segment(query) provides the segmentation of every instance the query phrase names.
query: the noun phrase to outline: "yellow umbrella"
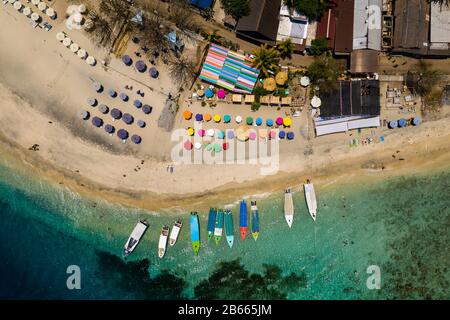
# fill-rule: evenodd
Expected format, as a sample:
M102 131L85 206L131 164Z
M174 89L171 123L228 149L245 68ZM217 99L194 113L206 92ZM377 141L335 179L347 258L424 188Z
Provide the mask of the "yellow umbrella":
M292 123L292 119L289 117L285 117L283 120L283 125L287 127L290 127Z
M221 116L217 114L215 114L214 117L214 121L216 122L220 122L221 120Z
M211 115L209 114L204 114L203 119L205 120L203 121L209 122L211 119Z
M187 134L190 136L193 136L194 134L194 129L191 127L190 126L187 130Z
M288 77L287 73L282 71L283 72L279 72L276 76L276 83L279 85L283 86L285 84L288 79Z
M264 81L264 85L263 86L265 90L270 91L274 91L276 88L276 82L274 78L272 77L268 78L267 77Z
M264 139L268 137L268 130L266 129L259 129L259 137L262 139Z
M197 93L199 97L203 97L205 93L204 94L204 90L200 89L197 91Z

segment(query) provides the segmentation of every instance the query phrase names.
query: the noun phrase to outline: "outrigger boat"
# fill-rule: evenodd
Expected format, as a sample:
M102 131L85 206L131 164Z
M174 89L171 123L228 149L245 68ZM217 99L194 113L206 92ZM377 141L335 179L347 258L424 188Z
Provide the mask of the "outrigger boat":
M123 256L126 257L131 253L133 252L142 237L147 229L149 225L147 221L145 220L140 220L135 227L132 232L125 245L124 246Z
M215 226L214 235L215 240L216 244L220 244L219 243L223 234L224 218L224 214L222 209L219 209L217 214Z
M285 190L284 210L284 212L286 221L289 227L291 228L292 226L294 214L294 208L292 195L291 190L290 188L289 188Z
M197 212L191 212L190 219L190 225L191 241L193 250L196 256L198 254L200 247L200 242L199 225L199 221L198 217Z
M314 187L312 183L311 184L309 180L308 179L304 185L305 196L308 209L311 216L314 221L316 221L317 205L317 204Z
M217 209L213 208L210 208L208 219L208 223L207 227L208 233L208 241L213 237L215 228L216 219Z
M252 235L255 240L256 241L259 235L260 228L259 225L259 215L256 203L256 201L251 201L251 207L252 225Z
M240 203L240 225L239 223L240 229L240 233L242 240L245 240L246 235L248 227L247 214L247 205L245 200L242 200Z
M225 210L224 216L225 224L225 231L227 242L230 248L232 248L234 241L234 232L233 221L232 212L229 210Z
M170 246L174 246L177 241L178 237L182 227L182 220L180 219L178 219L173 226L173 227L170 234L169 240L169 244Z
M166 251L168 236L169 238L169 227L166 225L165 224L162 228L159 240L158 249L158 254L159 258L163 258L164 255Z

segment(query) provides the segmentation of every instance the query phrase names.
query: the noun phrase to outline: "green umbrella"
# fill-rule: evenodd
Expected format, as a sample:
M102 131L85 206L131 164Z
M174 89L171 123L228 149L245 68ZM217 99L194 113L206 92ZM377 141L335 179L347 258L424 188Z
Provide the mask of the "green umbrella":
M222 148L221 145L220 145L216 143L215 145L214 143L214 151L217 153L221 152Z
M231 120L231 116L227 114L225 115L224 115L223 119L225 123L229 123Z
M212 149L212 145L211 144L207 144L205 147L206 151L211 151Z
M247 117L246 120L247 125L252 125L253 123L253 118L251 117Z

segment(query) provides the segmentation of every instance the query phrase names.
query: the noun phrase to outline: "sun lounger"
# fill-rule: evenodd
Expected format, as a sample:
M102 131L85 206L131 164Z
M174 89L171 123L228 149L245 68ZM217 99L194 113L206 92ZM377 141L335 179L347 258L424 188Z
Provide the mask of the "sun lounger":
M255 96L253 95L246 95L245 98L245 103L248 104L252 104L255 100Z
M260 99L260 103L264 105L269 105L270 103L270 97L268 96L262 96Z
M270 104L273 105L280 105L280 98L277 96L271 96L270 100Z
M290 106L292 102L292 97L283 97L281 100L281 105L285 105Z
M242 95L238 94L233 94L232 97L232 102L235 103L242 103Z

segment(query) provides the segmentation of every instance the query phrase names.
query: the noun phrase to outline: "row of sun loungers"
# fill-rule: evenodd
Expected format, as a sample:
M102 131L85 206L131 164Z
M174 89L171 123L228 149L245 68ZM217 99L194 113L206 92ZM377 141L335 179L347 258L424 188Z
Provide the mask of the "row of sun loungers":
M260 99L260 103L264 105L273 105L280 106L278 105L286 106L290 106L292 103L292 97L288 97L270 96L262 96ZM232 103L242 103L243 99L243 96L239 94L233 94L232 97ZM244 99L244 103L248 104L252 104L255 100L255 96L253 95L245 95Z

